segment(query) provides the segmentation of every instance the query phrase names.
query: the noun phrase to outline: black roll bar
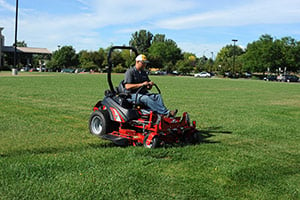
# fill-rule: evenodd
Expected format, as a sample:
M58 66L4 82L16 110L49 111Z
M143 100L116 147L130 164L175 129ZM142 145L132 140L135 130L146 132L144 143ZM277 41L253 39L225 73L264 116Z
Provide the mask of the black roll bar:
M110 89L113 94L117 93L116 92L113 86L113 84L111 78L111 74L113 66L113 64L111 60L112 52L117 49L121 49L125 50L123 49L132 50L136 55L137 56L138 56L138 52L136 48L129 46L114 46L110 48L107 59L108 59L108 64L107 79Z

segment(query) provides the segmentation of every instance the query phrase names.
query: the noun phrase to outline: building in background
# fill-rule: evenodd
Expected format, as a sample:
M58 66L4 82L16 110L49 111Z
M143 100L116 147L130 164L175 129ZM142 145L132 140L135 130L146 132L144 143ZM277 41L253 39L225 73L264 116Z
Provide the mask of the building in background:
M36 67L41 67L41 65L45 63L45 61L50 59L52 53L46 48L21 47L17 47L17 62L18 68L23 67L29 68ZM0 70L5 69L10 69L13 64L13 62L14 46L5 46L5 38L2 34L3 27L0 27ZM34 56L36 56L38 60L38 64L34 63ZM34 65L38 65L39 66L34 66Z

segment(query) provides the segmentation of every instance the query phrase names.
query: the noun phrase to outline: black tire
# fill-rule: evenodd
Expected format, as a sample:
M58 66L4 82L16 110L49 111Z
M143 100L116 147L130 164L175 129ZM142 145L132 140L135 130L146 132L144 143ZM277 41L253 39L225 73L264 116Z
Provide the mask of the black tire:
M195 144L199 143L200 139L199 131L195 131L195 132L186 136L185 135L184 141L185 143L190 144Z
M92 113L89 120L89 125L90 133L99 137L100 137L108 133L108 131L110 124L110 120L107 111L96 111Z
M192 140L193 144L198 144L200 141L200 132L199 131L195 131L192 136L193 139Z
M143 143L145 148L158 148L160 145L160 138L159 140L158 136L154 136L151 141L149 145L146 144L146 142L150 134L149 134L145 136Z

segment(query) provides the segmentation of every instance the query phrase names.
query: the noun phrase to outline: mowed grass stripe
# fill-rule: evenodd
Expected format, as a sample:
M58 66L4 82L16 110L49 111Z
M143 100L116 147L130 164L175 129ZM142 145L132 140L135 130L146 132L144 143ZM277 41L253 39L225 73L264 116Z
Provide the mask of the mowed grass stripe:
M299 129L300 117L299 84L292 84L246 80L212 79L196 79L192 77L179 77L155 76L149 77L160 86L166 106L172 109L178 108L180 113L187 111L197 123L197 127L201 132L202 142L196 145L171 147L151 150L140 147L119 148L107 141L101 140L89 134L87 122L94 104L104 96L104 92L108 87L105 74L90 75L86 74L59 74L51 73L47 76L41 76L37 73L25 73L18 77L4 76L0 77L0 189L1 199L143 199L147 198L162 199L300 199L300 133ZM113 75L115 86L123 79L124 75Z

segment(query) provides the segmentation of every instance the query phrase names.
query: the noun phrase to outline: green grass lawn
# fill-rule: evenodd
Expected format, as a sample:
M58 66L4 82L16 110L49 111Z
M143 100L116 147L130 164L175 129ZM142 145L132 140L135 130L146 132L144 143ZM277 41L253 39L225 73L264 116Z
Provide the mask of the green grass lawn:
M95 103L104 96L104 92L108 87L105 75L41 73L19 73L19 77L0 73L0 199L163 199L300 199L300 84L293 84L247 80L211 79L198 79L191 77L152 76L151 79L159 85L166 105L171 109L177 108L180 114L185 111L190 113L192 120L197 120L197 127L201 132L202 140L200 144L156 149L146 149L142 147L131 147L123 148L115 146L111 142L99 139L89 133L88 126L88 119ZM113 75L115 85L122 79L124 75Z

